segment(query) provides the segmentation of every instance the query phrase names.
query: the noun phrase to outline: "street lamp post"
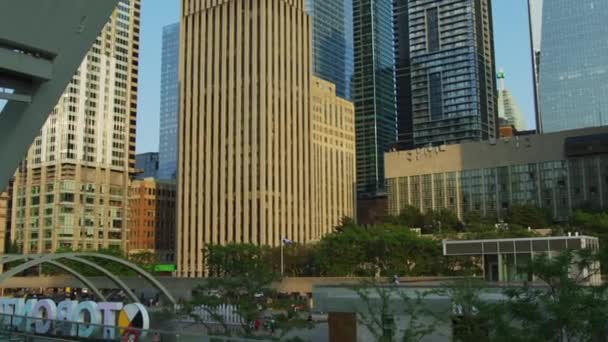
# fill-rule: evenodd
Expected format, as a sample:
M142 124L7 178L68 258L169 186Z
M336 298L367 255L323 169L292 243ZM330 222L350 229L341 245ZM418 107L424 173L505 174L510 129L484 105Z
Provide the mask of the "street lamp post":
M284 246L287 245L294 243L293 241L286 238L282 238L280 242L280 256L281 262L280 267L281 277L283 277L284 273Z

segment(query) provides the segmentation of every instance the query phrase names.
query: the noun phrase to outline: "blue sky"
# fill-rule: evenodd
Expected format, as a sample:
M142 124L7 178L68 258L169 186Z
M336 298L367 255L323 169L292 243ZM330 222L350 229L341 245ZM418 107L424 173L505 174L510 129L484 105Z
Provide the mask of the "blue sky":
M159 131L161 40L163 26L179 21L179 0L142 0L140 48L140 65L137 140L137 153L158 151ZM529 128L534 128L532 79L527 8L527 0L493 0L495 49L497 69L503 68L506 73L506 87L513 91L515 99L523 110Z
M138 102L137 135L137 153L150 152L157 152L159 143L160 103L160 83L161 63L162 27L179 21L179 0L142 0L140 39L139 83Z

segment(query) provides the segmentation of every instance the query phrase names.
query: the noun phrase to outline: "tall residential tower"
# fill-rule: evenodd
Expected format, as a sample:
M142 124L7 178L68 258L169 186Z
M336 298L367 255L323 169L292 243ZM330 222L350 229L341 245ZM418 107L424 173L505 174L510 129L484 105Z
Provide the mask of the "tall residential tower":
M397 87L399 126L399 136L401 144L409 148L494 139L497 135L495 66L491 4L491 0L450 0L416 1L396 0L395 11Z
M127 241L127 215L129 180L135 169L135 138L137 106L140 0L121 0L70 82L15 175L13 198L11 239L26 253L51 252L61 248L90 250L113 247L125 249Z
M353 86L353 101L355 105L355 118L357 165L357 190L359 195L375 195L384 191L384 153L397 139L397 126L395 94L394 60L393 37L393 7L392 0L354 0L353 11L355 58L355 68Z
M178 103L179 99L178 84L179 42L179 32L180 28L179 23L163 26L162 39L161 80L160 109L160 129L159 152L159 162L158 179L171 180L176 179L177 171L178 147Z
M526 124L524 120L523 113L516 101L511 91L506 88L505 83L505 73L501 71L497 73L498 87L498 94L497 99L498 117L505 120L510 125L514 127L518 131L525 131L527 128Z

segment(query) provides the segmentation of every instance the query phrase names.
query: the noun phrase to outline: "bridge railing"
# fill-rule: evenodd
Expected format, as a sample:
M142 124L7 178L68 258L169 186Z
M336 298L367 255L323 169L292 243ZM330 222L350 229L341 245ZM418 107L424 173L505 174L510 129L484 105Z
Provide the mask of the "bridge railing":
M221 336L211 336L204 334L190 334L177 331L147 330L109 325L94 324L83 322L53 320L42 317L41 318L29 317L7 314L0 314L0 341L9 341L13 342L30 341L50 342L55 341L59 342L80 340L84 339L94 341L106 342L111 341L158 342L250 342L255 340Z

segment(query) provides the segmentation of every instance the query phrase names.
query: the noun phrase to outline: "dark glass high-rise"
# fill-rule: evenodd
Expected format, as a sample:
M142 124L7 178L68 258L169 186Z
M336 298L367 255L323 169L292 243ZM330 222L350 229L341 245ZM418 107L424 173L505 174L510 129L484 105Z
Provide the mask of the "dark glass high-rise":
M445 0L421 1L395 0L394 5L397 98L399 123L399 148L413 148L491 139L497 136L497 108L491 0Z
M392 0L354 0L353 11L355 58L355 69L353 85L353 97L355 108L357 169L357 188L359 196L369 194L373 195L384 191L384 153L396 141L397 129L395 94L393 30L393 11Z

